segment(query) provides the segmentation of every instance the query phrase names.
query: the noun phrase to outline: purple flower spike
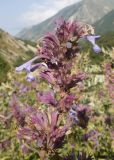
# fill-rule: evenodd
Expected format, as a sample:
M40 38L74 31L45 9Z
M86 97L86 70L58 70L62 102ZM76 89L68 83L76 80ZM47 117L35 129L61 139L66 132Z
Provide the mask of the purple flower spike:
M94 52L98 53L101 52L101 48L97 45L95 41L100 38L99 34L98 36L94 35L86 35L86 39L93 45L93 48Z

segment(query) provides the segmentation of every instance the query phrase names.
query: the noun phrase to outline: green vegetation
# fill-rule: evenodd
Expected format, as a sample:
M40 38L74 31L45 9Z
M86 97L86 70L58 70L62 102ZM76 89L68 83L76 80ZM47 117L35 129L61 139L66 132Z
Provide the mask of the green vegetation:
M34 47L36 47L37 44L35 42L28 40L23 40L25 43L25 45L29 45L28 44Z
M20 65L34 57L34 53L31 51L26 51L26 55L27 59L26 57L24 60L22 56L20 56L14 61L13 66L14 67L16 67Z
M24 42L26 46L29 45L34 46L32 47L36 47L37 43L30 40L24 40L20 38L15 38L18 40L20 40Z
M102 33L102 34L112 31L114 31L114 10L113 10L107 14L102 18L94 24L95 30L96 28L96 33Z
M0 31L0 40L2 37L2 33Z
M5 60L1 54L0 55L0 83L3 82L5 82L7 79L7 73L10 71L11 67L9 63Z
M98 40L98 44L105 48L106 49L112 49L110 48L114 47L114 30L113 32L109 32L104 34L101 34L101 38Z
M103 76L104 76L104 68L102 68L102 65L111 59L112 52L111 49L108 53L104 51L103 55L96 55L95 53L83 52L79 55L77 59L79 66L80 70L88 72L89 76L84 85L84 92L80 100L81 103L86 104L90 103L91 107L92 107L93 111L94 118L91 118L88 127L85 132L84 129L76 127L73 128L73 134L69 133L64 141L69 142L61 148L59 152L62 158L74 151L77 153L77 150L84 151L89 155L93 155L93 160L98 160L102 159L106 160L111 160L114 156L114 142L109 135L113 136L114 122L114 118L113 120L114 115L113 106L110 101L109 96L106 89ZM9 105L9 101L11 100L11 95L16 91L20 102L31 106L35 106L41 108L41 109L45 107L37 102L36 101L36 91L40 90L45 91L49 86L44 82L37 81L38 85L33 86L32 84L25 81L25 75L21 74L17 75L16 73L11 73L9 77L7 82L2 84L0 88L0 92L2 95L0 98L1 113L3 113L8 117L11 112ZM40 159L35 149L32 153L23 154L21 147L19 147L23 145L17 141L17 137L15 137L17 128L15 120L11 118L9 118L8 122L4 124L1 120L0 125L0 142L6 140L10 140L11 144L5 148L0 151L0 160L40 160ZM86 140L82 142L83 138L83 135L91 131L92 130L96 130L98 133L98 138L96 134L88 140L88 144ZM28 87L27 91L23 92L23 85L21 86L22 82L27 89ZM107 117L109 117L111 121L107 121ZM93 150L93 146L95 146L97 150ZM2 61L3 65L2 66L6 65L6 63ZM62 160L64 159L59 157L58 160ZM104 93L100 95L100 91ZM50 157L50 160L54 159ZM76 91L74 89L74 94ZM96 157L100 157L99 159ZM75 72L75 65L74 70Z

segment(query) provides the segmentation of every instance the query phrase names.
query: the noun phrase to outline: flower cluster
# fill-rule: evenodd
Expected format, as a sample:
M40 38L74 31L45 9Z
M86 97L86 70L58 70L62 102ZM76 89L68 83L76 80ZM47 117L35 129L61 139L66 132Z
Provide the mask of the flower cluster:
M89 120L91 116L92 111L90 107L91 106L85 105L76 105L72 106L72 107L69 112L70 117L74 120L74 123L78 124L80 127L85 128L87 127Z
M15 95L14 94L11 103L11 105L13 109L14 116L18 124L19 128L17 134L18 139L20 140L24 140L25 144L27 150L32 150L29 146L31 146L31 144L35 144L37 148L40 148L42 152L43 150L43 156L40 151L39 153L41 158L43 159L44 156L48 156L49 153L54 153L56 149L62 146L64 141L64 138L66 133L70 128L71 124L70 121L67 120L66 124L62 125L59 124L62 117L59 115L58 111L52 110L54 109L48 108L47 110L43 111L40 110L29 106L26 106L26 108L21 108L23 107L19 106ZM48 100L44 100L45 102L49 102Z
M87 128L89 120L91 116L91 110L90 106L82 104L76 105L77 97L75 94L71 93L72 88L78 89L79 83L81 83L87 78L87 74L79 71L79 70L72 74L72 68L76 59L74 58L78 56L80 50L79 41L80 37L86 39L93 44L93 48L97 53L102 50L96 45L95 40L100 36L96 36L92 33L86 29L86 25L75 21L73 22L67 22L64 20L60 20L56 22L57 26L54 33L49 33L43 38L42 43L39 49L39 55L34 58L26 63L16 68L16 71L26 70L27 74L27 81L33 81L37 79L32 74L37 68L39 73L40 78L47 82L52 90L48 91L37 92L37 101L42 105L46 105L47 108L45 110L41 110L38 108L27 106L19 106L15 96L13 98L11 104L13 111L14 116L16 119L19 126L18 137L20 140L24 140L28 147L31 146L33 147L35 143L35 145L39 150L39 155L41 159L45 159L51 154L56 153L58 148L62 146L65 139L66 134L72 127L74 123L78 126L82 127L83 129ZM59 123L61 118L63 122Z
M42 45L38 50L39 52L39 56L37 56L24 64L18 67L16 67L16 71L20 72L20 71L24 70L28 73L27 78L28 81L32 81L35 80L35 76L34 78L31 73L38 68L40 68L44 65L42 73L41 71L41 76L46 79L49 83L59 83L57 84L63 86L64 83L68 81L69 82L68 86L70 83L74 83L75 79L77 79L76 75L74 75L70 76L73 58L77 56L80 50L79 40L81 39L85 39L90 42L93 46L93 50L97 53L101 52L101 50L99 46L95 43L96 39L100 38L100 36L96 36L93 32L93 27L91 32L90 33L91 28L88 32L88 25L86 26L85 24L77 22L78 21L70 22L66 22L66 21L62 19L58 21L57 22L57 28L56 28L54 33L49 33L43 38Z

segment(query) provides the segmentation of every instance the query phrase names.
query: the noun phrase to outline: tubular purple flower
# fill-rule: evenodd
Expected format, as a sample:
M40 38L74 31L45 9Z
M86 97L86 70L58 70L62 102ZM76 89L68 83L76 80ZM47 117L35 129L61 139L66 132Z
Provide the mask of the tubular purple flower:
M19 72L23 71L21 70L26 70L27 74L28 72L26 79L28 82L31 82L36 80L37 79L33 76L31 72L35 71L37 68L44 66L46 68L47 68L49 67L45 64L47 63L41 62L43 63L39 63L33 64L35 60L39 59L44 56L37 56L35 57L22 65L18 67L16 67L16 71Z
M27 62L18 67L16 67L16 71L19 72L25 69L27 72L30 72L31 70L32 63L36 60L42 57L39 56L37 56Z
M99 53L101 52L101 48L97 45L95 41L101 37L98 35L87 35L83 37L87 38L85 39L88 40L93 46L93 48L94 52Z

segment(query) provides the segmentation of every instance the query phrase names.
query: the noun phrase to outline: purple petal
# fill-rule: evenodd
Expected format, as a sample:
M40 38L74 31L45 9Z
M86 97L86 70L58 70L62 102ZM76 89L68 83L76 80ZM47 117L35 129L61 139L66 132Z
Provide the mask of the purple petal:
M30 82L35 81L37 79L30 73L29 73L26 78L27 81Z
M12 106L12 111L14 116L17 121L18 124L22 126L24 126L25 122L25 114L23 110L19 105L15 94L12 96L12 99L10 103L11 108Z
M46 80L50 83L54 83L55 79L50 71L44 71L46 72L42 72L41 71L40 76Z
M23 139L24 138L30 140L31 138L30 139L31 135L31 131L30 128L24 127L26 128L20 128L17 133L17 138L19 139Z
M94 45L96 40L100 38L100 35L86 35L86 39Z
M102 36L99 35L96 35L95 38L98 39Z
M86 38L92 45L95 45L95 36L89 35L87 35Z
M44 128L44 123L42 113L38 112L40 113L34 114L31 116L31 120L33 124L37 124L40 128Z
M51 117L51 129L54 130L57 126L58 114L58 112L52 112Z
M93 47L94 52L96 53L100 53L101 51L101 49L96 43Z
M46 40L49 41L53 42L53 44L55 44L58 48L60 44L58 39L55 34L51 33L48 33L45 37L44 39L48 39Z
M73 95L69 95L65 97L64 102L66 105L70 104L71 105L75 99L75 96Z
M23 144L21 147L22 151L24 154L28 154L30 151L28 147L26 146L28 145Z

